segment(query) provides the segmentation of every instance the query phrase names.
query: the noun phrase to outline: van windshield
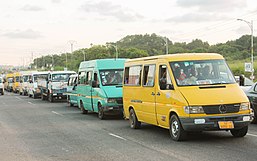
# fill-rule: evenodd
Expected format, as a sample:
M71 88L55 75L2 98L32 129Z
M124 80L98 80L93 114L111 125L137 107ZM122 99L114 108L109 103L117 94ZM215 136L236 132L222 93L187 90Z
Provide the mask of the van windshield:
M66 73L62 73L64 74L53 74L52 77L52 81L54 82L58 82L63 81L64 82L68 82L68 79L71 74L70 72L70 74Z
M170 62L170 65L175 79L178 86L194 86L205 85L226 84L231 84L235 83L235 80L229 68L224 60L197 60L193 61L188 61Z
M13 83L13 78L8 78L7 81L8 79L8 83Z
M37 78L41 78L42 80L42 78L46 80L48 76L48 74L37 74L39 75L36 74L34 75L33 76L34 82L35 82L39 79Z
M24 82L28 82L29 78L29 76L23 76L23 78Z
M123 71L123 69L114 69L110 70L100 70L100 78L103 86L119 85L122 85Z

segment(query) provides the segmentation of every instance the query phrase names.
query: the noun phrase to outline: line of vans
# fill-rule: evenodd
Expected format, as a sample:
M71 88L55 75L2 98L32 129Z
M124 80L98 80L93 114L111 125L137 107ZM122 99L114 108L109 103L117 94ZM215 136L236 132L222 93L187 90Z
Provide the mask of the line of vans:
M101 59L81 62L79 67L78 74L74 72L60 72L33 73L29 85L28 95L34 97L40 94L42 99L48 99L51 103L56 98L62 97L68 95L67 100L70 106L78 105L84 115L90 111L98 113L98 118L103 119L108 115L117 115L124 116L129 120L131 128L136 129L140 128L142 123L152 124L169 130L172 139L178 141L186 139L188 132L193 131L208 131L229 130L234 137L242 137L246 135L248 130L248 126L252 119L249 101L245 94L240 88L224 59L221 55L213 53L186 53L182 54L175 54L154 56L127 60L128 59ZM16 90L14 84L12 89Z

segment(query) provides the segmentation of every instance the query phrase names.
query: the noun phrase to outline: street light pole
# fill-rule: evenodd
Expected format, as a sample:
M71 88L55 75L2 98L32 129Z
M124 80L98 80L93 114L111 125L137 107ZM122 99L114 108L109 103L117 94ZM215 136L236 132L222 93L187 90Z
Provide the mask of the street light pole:
M117 44L114 45L109 43L107 45L113 46L115 49L115 53L116 51L115 56L115 60L118 59L118 51Z
M168 46L168 38L166 37L161 37L165 42L166 49L166 53L167 55L169 53L168 49L169 51Z
M237 19L238 21L242 21L246 23L247 23L250 28L251 32L251 80L255 79L254 78L254 67L253 52L253 20L250 21L252 22L247 21L243 19Z
M83 49L82 52L84 56L84 62L85 60L85 51Z

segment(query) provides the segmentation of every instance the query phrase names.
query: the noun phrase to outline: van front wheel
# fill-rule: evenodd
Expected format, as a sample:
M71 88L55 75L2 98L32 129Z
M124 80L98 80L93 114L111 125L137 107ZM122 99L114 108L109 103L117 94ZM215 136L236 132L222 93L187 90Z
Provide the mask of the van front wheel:
M187 135L186 130L185 132L177 116L176 115L172 115L170 118L170 126L169 130L171 138L175 141L180 141L185 140Z
M130 111L129 119L130 123L130 127L133 129L137 129L141 127L141 122L138 121L136 114L134 110L135 109L130 109L129 113Z
M236 129L230 130L231 134L235 137L243 137L247 134L248 130L248 126L246 126L240 129Z
M105 118L104 112L103 108L101 104L98 104L98 118L102 120Z

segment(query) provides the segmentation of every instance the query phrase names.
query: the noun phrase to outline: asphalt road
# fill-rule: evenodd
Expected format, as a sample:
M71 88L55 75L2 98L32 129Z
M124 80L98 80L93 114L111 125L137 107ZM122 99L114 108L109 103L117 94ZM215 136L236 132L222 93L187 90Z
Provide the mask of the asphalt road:
M51 103L37 99L33 99L26 96L20 96L16 94L6 93L6 95L0 97L0 161L13 161L18 160L25 161L36 160L49 161L53 160L68 161L88 160L93 161L108 161L112 160L125 161L136 161L183 160L205 161L210 160L230 161L243 160L257 160L257 125L250 125L248 134L243 138L235 138L228 132L205 132L191 135L186 142L175 142L170 139L168 130L157 127L151 125L143 124L142 129L134 130L129 128L129 121L116 118L110 118L106 120L99 120L96 114L92 113L85 115L81 114L80 110L75 107L68 107L65 102Z

